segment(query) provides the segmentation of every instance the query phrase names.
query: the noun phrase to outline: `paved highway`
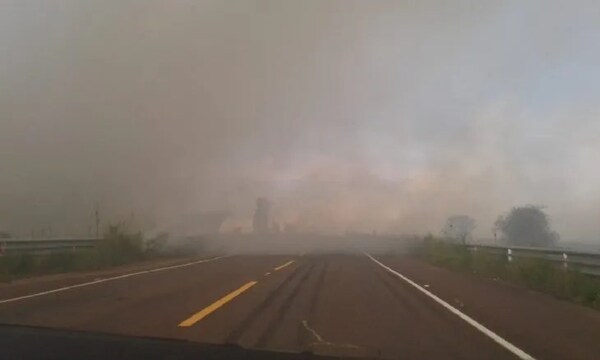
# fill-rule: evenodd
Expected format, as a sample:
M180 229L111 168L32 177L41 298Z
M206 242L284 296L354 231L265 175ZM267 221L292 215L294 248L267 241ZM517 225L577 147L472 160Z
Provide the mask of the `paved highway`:
M159 264L149 268L37 279L0 285L0 323L19 324L136 335L186 339L200 342L240 344L244 347L297 352L306 351L328 355L393 358L446 359L517 359L521 358L576 359L594 359L600 351L600 316L598 312L530 291L466 274L455 273L400 256L372 256L358 254L240 255L198 260L177 264Z

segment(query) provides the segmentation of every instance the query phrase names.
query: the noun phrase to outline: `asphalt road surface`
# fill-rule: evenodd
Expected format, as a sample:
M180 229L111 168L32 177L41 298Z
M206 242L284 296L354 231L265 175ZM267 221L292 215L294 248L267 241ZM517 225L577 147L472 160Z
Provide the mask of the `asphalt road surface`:
M529 358L552 359L597 359L600 352L600 313L541 294L488 279L448 271L402 256L369 256L365 254L297 254L270 256L232 256L115 272L59 277L0 285L0 323L30 325L131 335L173 338L220 344L239 344L243 347L297 352L308 351L325 355L419 359L510 359Z

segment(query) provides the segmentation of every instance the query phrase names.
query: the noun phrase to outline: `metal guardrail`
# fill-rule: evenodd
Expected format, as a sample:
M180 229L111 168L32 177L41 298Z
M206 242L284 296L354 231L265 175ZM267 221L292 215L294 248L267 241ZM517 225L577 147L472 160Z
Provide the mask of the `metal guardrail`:
M508 246L489 245L479 244L466 244L465 246L472 251L484 251L506 257L509 262L516 258L536 258L546 260L560 264L564 267L574 269L586 274L596 276L600 276L600 252L587 252L557 248L538 248L530 247Z
M101 238L52 238L50 239L0 239L0 255L7 255L28 253L35 254L39 254L64 251L77 251L95 248Z

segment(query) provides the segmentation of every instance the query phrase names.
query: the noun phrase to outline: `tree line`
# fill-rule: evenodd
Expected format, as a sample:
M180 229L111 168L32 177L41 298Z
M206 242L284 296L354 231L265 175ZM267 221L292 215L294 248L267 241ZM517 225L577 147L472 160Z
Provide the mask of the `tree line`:
M549 217L541 206L529 205L514 207L507 213L500 215L495 222L493 229L495 239L506 245L538 247L553 247L559 240L559 235L551 229ZM472 233L476 225L476 221L468 215L453 215L448 218L442 230L442 235L449 241L460 243L466 243L472 240Z

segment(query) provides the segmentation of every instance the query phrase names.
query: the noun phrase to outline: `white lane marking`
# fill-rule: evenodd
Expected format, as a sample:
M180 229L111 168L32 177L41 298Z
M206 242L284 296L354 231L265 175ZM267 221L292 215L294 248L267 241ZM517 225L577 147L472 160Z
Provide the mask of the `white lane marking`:
M385 265L367 253L364 254L380 266L408 283L420 291L425 294L472 326L508 350L521 359L533 360L533 357L509 342L486 327L460 311L429 291L419 285L405 276Z
M164 271L179 268L195 265L201 263L217 260L227 256L220 256L218 257L199 260L182 264L158 268L125 274L109 278L99 279L84 283L77 284L37 293L6 299L0 300L0 304L3 304L46 295L60 292L68 290L97 284L116 280L135 276L150 273Z

